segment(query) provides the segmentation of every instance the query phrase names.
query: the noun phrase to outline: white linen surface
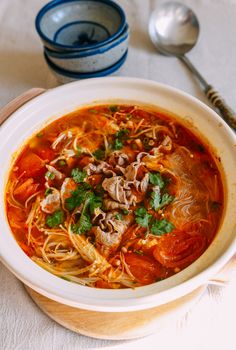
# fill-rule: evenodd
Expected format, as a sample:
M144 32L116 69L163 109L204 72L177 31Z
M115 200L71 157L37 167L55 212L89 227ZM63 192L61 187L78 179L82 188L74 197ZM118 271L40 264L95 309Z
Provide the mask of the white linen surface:
M232 274L230 284L223 289L216 287L209 287L194 309L188 313L184 319L157 334L144 338L132 341L119 341L97 340L79 335L63 328L51 320L37 308L25 291L21 283L0 263L0 350L41 350L107 349L122 350L157 349L206 350L210 348L217 350L223 349L230 350L236 349L235 332L236 290L236 273ZM45 0L0 0L0 107L21 93L32 87L52 88L58 84L45 64L42 53L42 46L34 28L34 19L38 10L48 1ZM198 44L188 55L203 75L224 97L232 108L236 111L236 0L179 0L183 3L193 8L199 18L201 25L201 32ZM163 1L157 0L116 0L124 9L131 28L131 39L128 59L118 75L146 78L165 83L183 90L206 102L205 98L198 85L184 66L177 59L162 56L157 53L149 40L147 31L148 19L152 10Z

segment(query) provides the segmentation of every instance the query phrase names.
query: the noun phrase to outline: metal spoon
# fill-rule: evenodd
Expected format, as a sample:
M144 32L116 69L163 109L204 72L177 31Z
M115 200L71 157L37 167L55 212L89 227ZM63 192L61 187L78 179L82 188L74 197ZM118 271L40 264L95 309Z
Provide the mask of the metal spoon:
M184 54L188 52L194 47L197 41L199 33L199 23L197 17L191 9L184 5L177 2L168 2L161 5L152 13L149 24L149 34L153 43L161 54L178 57L188 68L199 81L208 99L216 109L217 108L221 116L232 129L236 131L236 123L235 114L215 89L210 85L207 82Z

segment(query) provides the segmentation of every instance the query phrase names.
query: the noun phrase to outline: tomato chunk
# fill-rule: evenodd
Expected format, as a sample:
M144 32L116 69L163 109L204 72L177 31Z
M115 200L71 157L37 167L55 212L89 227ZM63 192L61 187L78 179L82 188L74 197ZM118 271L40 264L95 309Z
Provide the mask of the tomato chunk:
M26 177L32 177L40 175L42 171L44 168L44 161L36 154L32 152L29 152L23 156L18 164L20 174L24 173Z
M128 253L126 254L125 255L125 260L128 265L131 272L139 283L143 285L153 283L160 279L164 278L165 274L165 269L154 259L150 257L144 255L140 256L135 253Z
M55 154L53 150L48 146L44 145L45 146L40 146L36 151L35 149L36 154L43 160L51 161L52 160L55 158Z
M206 239L204 235L199 232L186 232L178 230L172 231L172 232L161 237L156 246L153 252L154 258L164 266L168 268L183 268L187 266L197 259L202 253L206 247Z
M21 202L25 202L28 198L36 192L39 186L39 184L35 183L34 182L32 178L30 178L28 179L17 187L14 191L14 195L17 200Z
M78 163L80 168L84 168L86 166L90 163L91 163L92 159L90 156L83 156L83 157L79 159Z

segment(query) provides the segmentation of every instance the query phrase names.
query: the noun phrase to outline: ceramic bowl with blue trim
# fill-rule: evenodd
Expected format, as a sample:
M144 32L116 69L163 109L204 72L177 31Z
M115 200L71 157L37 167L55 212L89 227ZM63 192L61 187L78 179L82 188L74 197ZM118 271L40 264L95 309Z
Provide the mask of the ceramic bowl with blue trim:
M125 13L120 6L111 0L53 0L43 7L39 12L35 20L36 29L44 45L48 48L55 51L77 51L100 47L116 39L124 30L126 23Z
M120 59L120 60L111 66L105 69L91 73L86 73L70 72L59 67L58 67L52 62L49 59L46 55L44 55L46 62L54 76L56 77L59 83L68 83L72 81L83 79L102 77L110 75L115 75L123 65L125 63L128 53L128 49L124 54Z
M72 72L85 73L90 73L102 70L107 68L113 65L120 60L128 48L129 40L129 29L127 24L125 28L121 35L112 41L101 47L86 50L78 52L68 53L56 52L51 50L47 48L44 49L45 54L51 62L55 64L59 68Z

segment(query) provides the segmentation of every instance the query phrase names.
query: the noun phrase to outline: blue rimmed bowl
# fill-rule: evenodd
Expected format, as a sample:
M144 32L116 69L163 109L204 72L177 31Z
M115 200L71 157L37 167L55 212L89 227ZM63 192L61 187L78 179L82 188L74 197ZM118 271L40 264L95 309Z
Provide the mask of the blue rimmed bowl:
M35 20L36 29L44 45L48 48L55 51L77 51L97 48L111 42L119 36L124 30L126 23L125 13L119 5L110 0L54 0L43 7L39 12Z
M128 53L128 49L120 59L120 60L111 66L105 69L100 70L95 72L86 72L82 73L74 72L62 69L54 64L54 63L50 61L46 54L44 54L45 60L54 76L55 76L60 83L68 83L76 80L92 78L105 77L103 76L113 75L122 67L125 62L127 58Z
M53 51L45 47L44 52L48 59L58 67L65 70L69 72L86 73L90 73L106 69L119 61L127 50L129 42L129 28L127 24L124 30L121 35L109 43L100 47L71 53L67 52L63 53Z

